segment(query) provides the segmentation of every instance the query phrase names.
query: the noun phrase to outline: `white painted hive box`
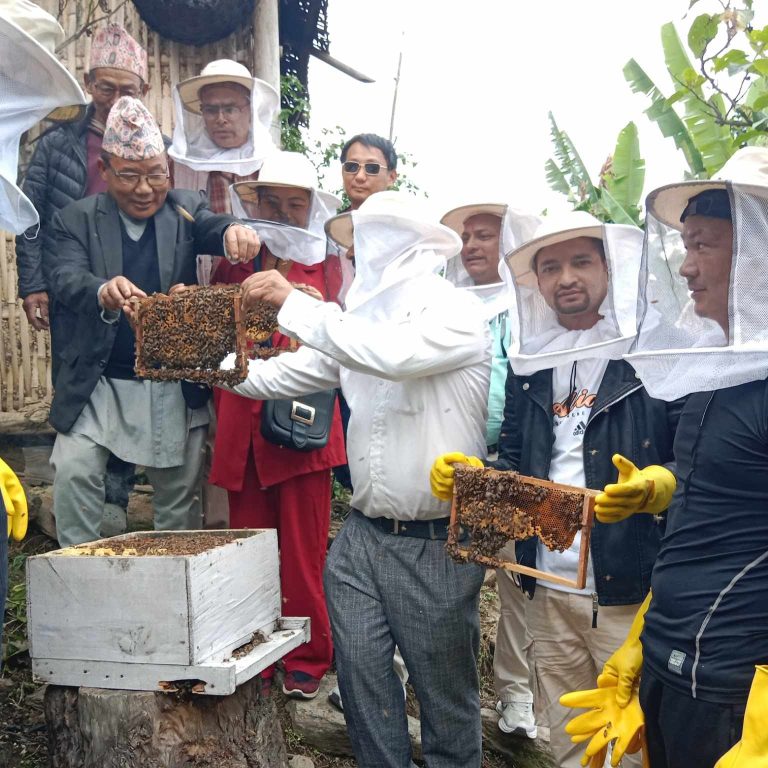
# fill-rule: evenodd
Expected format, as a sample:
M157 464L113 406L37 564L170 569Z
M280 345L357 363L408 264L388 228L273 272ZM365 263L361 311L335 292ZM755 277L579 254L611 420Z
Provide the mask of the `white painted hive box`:
M146 532L124 535L27 559L28 633L32 659L68 659L190 666L225 660L233 650L248 642L257 630L269 635L277 626L281 607L277 537L274 529L226 531ZM183 542L199 536L213 537L213 546L196 554L128 555L76 555L81 548L121 551L136 541L152 537L160 547L172 536L182 552Z

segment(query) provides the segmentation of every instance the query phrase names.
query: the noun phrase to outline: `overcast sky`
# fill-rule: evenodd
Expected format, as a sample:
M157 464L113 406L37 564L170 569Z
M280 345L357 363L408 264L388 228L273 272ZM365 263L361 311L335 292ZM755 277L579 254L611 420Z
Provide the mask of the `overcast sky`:
M411 154L419 164L410 175L429 195L438 212L471 201L504 201L536 212L566 206L564 198L548 190L542 165L552 153L546 113L552 110L561 128L569 132L595 181L606 156L612 152L618 131L632 119L640 131L641 151L646 160L646 190L682 177L683 161L671 140L662 139L657 127L641 113L647 104L643 96L632 93L621 72L627 60L634 56L659 85L671 92L664 65L659 32L664 21L675 21L684 34L691 19L683 19L689 0L645 0L642 4L625 0L550 0L546 3L525 3L508 0L474 0L464 3L434 0L329 0L328 8L331 55L377 80L365 85L314 59L310 59L311 135L318 135L322 128L343 125L349 135L366 130L388 136L398 54L402 46L403 58L394 129L396 148Z

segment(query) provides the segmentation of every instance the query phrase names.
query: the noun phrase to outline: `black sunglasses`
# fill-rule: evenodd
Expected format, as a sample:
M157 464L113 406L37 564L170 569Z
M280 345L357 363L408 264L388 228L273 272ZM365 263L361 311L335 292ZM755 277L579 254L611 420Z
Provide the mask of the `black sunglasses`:
M378 163L371 162L362 164L366 175L377 175L384 167L384 170L389 170L389 168ZM361 169L361 163L354 161L346 161L342 163L343 172L351 174L355 174Z

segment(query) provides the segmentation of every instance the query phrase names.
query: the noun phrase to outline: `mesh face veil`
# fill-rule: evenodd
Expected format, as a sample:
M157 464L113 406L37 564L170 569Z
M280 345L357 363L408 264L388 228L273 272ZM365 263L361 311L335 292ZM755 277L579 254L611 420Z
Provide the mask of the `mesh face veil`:
M273 87L253 77L249 105L245 108L250 110L250 129L247 141L241 147L229 148L219 147L209 136L203 116L199 111L187 108L183 103L180 93L181 84L177 84L173 92L175 115L176 119L173 135L173 142L167 153L176 161L196 171L220 171L242 176L248 175L260 169L266 156L275 151L270 129L279 108L279 98Z
M370 317L386 316L409 301L410 291L416 291L415 299L421 301L424 297L417 294L425 289L421 277L442 281L439 273L461 248L461 240L453 230L434 221L429 210L425 204L402 192L385 191L371 195L358 210L339 214L328 222L326 229L332 241L343 247L354 246L355 274L344 300L347 311Z
M446 279L474 295L483 302L489 320L510 308L507 283L502 279L502 271L507 269L504 259L504 255L532 237L540 222L540 218L503 204L494 204L502 212L499 245L499 282L485 285L476 285L465 268L460 253L448 261L445 272ZM487 206L465 206L449 213L441 221L462 236L465 220L475 215L486 213Z
M721 289L723 302L727 301L727 330L713 319L697 314L688 282L680 273L686 254L678 222L668 219L673 228L655 216L654 192L649 197L638 309L639 327L637 338L626 359L632 364L650 395L665 400L673 400L695 392L716 390L766 378L768 374L768 274L765 255L765 232L768 227L768 186L741 185L728 182L717 185L729 192L734 236L727 297L723 285L705 287ZM691 183L690 198L700 191ZM691 280L694 288L698 287L695 275Z
M229 187L233 214L248 221L249 226L257 232L261 241L266 244L271 253L279 258L297 262L309 267L324 261L328 252L328 244L324 228L326 221L334 215L341 201L333 195L314 189L309 190L311 196L307 228L301 228L285 224L267 221L260 217L258 197L258 188L249 182L240 182Z
M620 359L629 349L635 337L637 318L636 314L639 271L643 237L642 231L636 227L601 223L587 214L568 214L572 226L559 228L545 221L535 239L507 255L505 268L500 271L508 287L512 344L507 352L514 373L525 375L587 358ZM599 319L593 327L585 330L568 330L561 325L556 312L549 305L540 291L532 260L540 248L580 237L600 238L603 244L607 274L607 292L598 309Z
M74 79L52 53L54 43L63 37L63 32L55 19L31 3L23 2L0 8L0 77L0 112L2 116L0 132L0 228L18 234L38 223L38 215L32 204L17 185L19 143L21 135L57 107L85 103L85 96ZM38 41L33 35L50 44L50 50Z

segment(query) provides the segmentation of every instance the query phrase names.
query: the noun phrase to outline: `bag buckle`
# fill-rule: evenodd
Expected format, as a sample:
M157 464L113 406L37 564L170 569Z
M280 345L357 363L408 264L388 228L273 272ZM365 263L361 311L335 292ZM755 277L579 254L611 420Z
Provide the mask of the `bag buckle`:
M316 409L313 407L297 401L293 401L291 412L291 420L304 424L308 426L312 426L314 422Z

